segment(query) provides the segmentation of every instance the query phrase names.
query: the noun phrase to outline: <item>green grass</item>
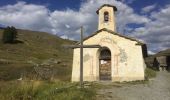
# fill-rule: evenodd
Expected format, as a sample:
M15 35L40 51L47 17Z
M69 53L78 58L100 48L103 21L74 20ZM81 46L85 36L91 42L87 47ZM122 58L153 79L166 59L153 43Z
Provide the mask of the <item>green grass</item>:
M145 75L146 79L148 79L156 77L156 71L152 69L147 67L145 70Z
M0 100L95 100L95 90L92 86L87 88L82 88L84 89L79 88L77 83L56 82L38 81L11 81L9 82L0 82Z
M75 43L75 42L68 40L62 39L56 36L43 32L39 32L24 30L18 30L18 40L23 42L24 43L8 44L4 44L1 42L3 29L2 31L0 28L0 100L93 100L94 97L95 99L95 90L91 88L93 87L82 89L78 88L77 84L75 83L66 83L71 80L72 60L72 49L66 49L62 48L62 45L67 45ZM43 64L45 65L39 67L46 67L50 68L53 72L53 76L49 79L45 81L45 80L38 76L34 69L35 68L35 64ZM61 63L57 63L49 62L50 58L51 59L58 61ZM24 79L21 81L15 81L18 79L22 77ZM51 80L56 81L58 82L50 82ZM47 63L47 65L45 64L43 63Z
M32 62L36 64L41 64L52 58L56 60L62 62L59 64L50 63L51 66L55 73L54 74L54 78L58 80L65 80L69 81L71 76L72 64L72 49L66 49L62 48L62 45L67 45L75 43L75 42L57 37L58 36L53 35L43 32L39 32L24 30L18 30L18 40L23 42L24 43L8 44L3 44L1 40L3 31L4 30L0 29L0 74L0 80L15 80L19 78L24 73L28 73L32 74L33 68L36 66L33 64L28 62Z
M0 69L0 80L8 81L9 80L14 80L19 79L24 72L31 72L33 68L33 66L29 64L24 64L18 63L20 64L1 64L0 67L1 71Z
M56 36L43 32L39 32L23 30L18 30L18 40L22 41L24 43L10 44L3 44L1 40L0 43L0 59L14 60L19 61L25 61L29 60L38 61L44 60L49 58L53 58L58 59L70 61L72 57L72 50L70 50L62 48L62 45L67 44L67 45L75 43L73 41L62 39ZM0 30L0 41L2 38L2 30Z
M0 64L0 80L7 81L12 80L16 80L22 77L23 78L29 79L32 80L44 80L39 76L37 76L37 74L34 69L34 66L30 64L24 63L20 63L16 64L17 63L13 64ZM50 67L51 71L53 71L52 76L53 74L53 80L68 81L72 80L71 79L71 70L70 66L65 66L61 64L51 64L54 66Z
M56 36L48 34L43 32L39 32L24 30L18 30L18 40L23 42L24 43L10 44L4 44L0 41L0 100L94 100L95 98L95 88L92 86L83 89L79 88L79 84L75 83L73 83L67 82L71 80L72 61L72 49L66 49L62 48L62 45L67 45L75 43L75 42L68 40L62 39ZM47 67L51 69L53 72L52 80L51 78L47 80L41 79L37 74L34 69L35 68L35 64L41 64L46 63L47 61L49 65L43 65L43 67ZM48 62L49 59L53 59L60 62L61 63L54 63ZM3 30L0 29L0 40L2 39L2 34ZM22 77L23 79L22 81L16 80L18 79Z

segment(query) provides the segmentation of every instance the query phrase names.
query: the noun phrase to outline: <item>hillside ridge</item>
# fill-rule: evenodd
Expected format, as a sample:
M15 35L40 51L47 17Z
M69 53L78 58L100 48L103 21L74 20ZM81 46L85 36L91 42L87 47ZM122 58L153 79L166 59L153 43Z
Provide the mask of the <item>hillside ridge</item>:
M74 41L63 39L55 35L49 34L45 32L41 32L31 31L27 30L17 29L18 33L17 40L21 41L21 43L11 44L4 44L0 41L0 70L1 68L0 75L0 80L7 79L16 79L20 77L22 72L32 71L36 64L37 65L43 65L47 67L52 66L53 69L59 70L56 75L58 75L57 78L60 77L60 78L68 80L70 78L72 62L72 49L66 49L61 46L64 45L69 45L75 43ZM3 31L4 30L0 29L0 39L1 41L2 39L2 35Z

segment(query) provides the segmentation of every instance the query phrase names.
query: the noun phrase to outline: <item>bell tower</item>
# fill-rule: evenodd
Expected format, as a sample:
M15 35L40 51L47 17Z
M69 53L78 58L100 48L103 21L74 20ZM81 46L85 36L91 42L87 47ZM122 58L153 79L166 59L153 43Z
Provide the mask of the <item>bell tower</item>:
M96 12L99 16L98 21L99 19L98 24L98 30L105 28L106 28L115 32L116 30L115 15L116 10L117 12L117 8L115 6L107 4L105 4L101 6Z

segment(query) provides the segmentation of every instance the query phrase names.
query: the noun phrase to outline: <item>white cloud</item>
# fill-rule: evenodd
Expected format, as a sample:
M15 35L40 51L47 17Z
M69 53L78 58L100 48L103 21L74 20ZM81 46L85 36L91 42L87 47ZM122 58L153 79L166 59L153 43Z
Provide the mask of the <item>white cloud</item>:
M145 13L151 12L152 11L156 8L156 4L152 5L150 5L143 8L142 7L142 12Z
M81 27L79 26L84 26L85 28L85 34L86 36L92 34L92 32L96 31L97 30L98 22L98 15L95 13L98 8L105 3L110 3L108 4L116 5L118 9L117 16L118 31L122 33L126 28L125 26L130 23L134 23L141 24L149 22L149 19L144 16L140 16L140 15L134 13L133 9L121 2L113 0L90 0L88 1L83 3L80 8L79 11L74 11L70 9L68 9L64 11L56 11L51 13L51 17L53 28L54 26L57 33L61 32L64 34L66 34L71 37L72 36L74 36L74 38L79 38L76 31L77 30ZM65 24L69 25L71 28L67 30L65 30ZM138 20L139 19L141 20ZM64 30L66 31L63 31Z
M148 24L147 22L144 27L139 28L135 29L135 30L132 35L135 37L137 37L145 41L148 45L150 50L154 51L152 52L158 52L156 51L166 49L170 47L170 24L169 20L170 16L170 5L169 5L164 8L160 9L160 11L155 12L151 13L151 20Z
M117 18L117 23L119 27L118 30L121 32L123 32L126 25L130 23L139 23L137 24L149 22L148 21L146 17L135 14L132 8L121 2L113 0L107 0L103 1L99 0L98 1L94 0L90 0L82 3L78 12L70 9L68 9L64 11L54 10L56 11L50 12L44 5L27 4L24 2L18 2L17 4L13 5L9 5L2 7L0 7L0 14L1 12L0 19L0 23L6 25L11 25L15 26L19 28L31 29L32 30L44 31L49 32L54 34L58 34L60 35L65 34L70 37L76 39L80 37L76 35L77 33L76 31L81 27L79 26L84 26L85 30L86 36L92 34L96 29L97 31L98 21L98 16L95 12L102 4L107 3L111 4L116 5L119 11L117 14L118 20ZM122 17L126 15L126 18ZM140 21L137 19L141 19Z
M70 25L66 24L65 26L66 28L70 28Z
M61 35L63 36L59 36L64 39L68 39L69 37L65 35Z
M155 53L149 50L148 53L148 54L152 55L155 54Z
M18 28L28 29L40 31L43 31L55 34L60 36L63 38L75 39L79 39L80 35L80 26L84 26L85 36L91 35L93 32L97 30L98 22L98 16L95 12L102 4L107 3L114 5L118 8L118 12L116 14L116 21L118 28L118 32L123 33L127 31L128 31L132 32L131 36L137 37L148 43L149 45L150 50L155 51L159 50L162 48L166 48L168 47L170 42L168 33L170 32L170 26L169 28L170 23L168 19L170 18L170 8L168 5L166 8L162 9L158 12L152 12L150 17L149 18L143 15L140 15L134 12L134 10L129 6L123 2L112 0L87 0L86 2L82 2L78 11L75 11L71 9L50 11L47 7L42 5L28 4L25 2L19 2L13 5L9 5L1 7L0 8L0 23L4 25L12 25L17 27ZM142 24L145 26L143 27L135 28L127 26L129 25L127 24ZM150 7L150 9L148 5L148 9L146 6L145 11L149 11L155 7ZM155 38L154 37L155 35L159 35L159 37ZM157 42L158 44L155 43Z
M26 2L18 2L17 4L13 5L8 5L0 8L0 23L4 25L15 26L19 28L35 30L44 31L50 31L51 26L49 18L49 12L47 8L43 6L39 5L29 4L24 3Z

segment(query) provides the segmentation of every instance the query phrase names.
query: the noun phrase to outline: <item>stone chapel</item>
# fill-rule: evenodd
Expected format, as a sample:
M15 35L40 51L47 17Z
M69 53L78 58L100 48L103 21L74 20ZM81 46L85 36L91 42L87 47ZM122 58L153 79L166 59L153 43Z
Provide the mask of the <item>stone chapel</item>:
M86 81L113 81L111 82L119 81L117 82L127 81L144 80L144 70L146 66L144 61L142 49L143 43L135 39L121 34L117 32L116 31L115 17L115 13L117 9L114 5L104 4L96 11L99 16L98 21L99 19L98 26L98 30L91 35L84 39L83 42L84 45L99 45L102 47L100 48L84 48L83 59L83 80ZM74 51L73 56L72 77L72 81L80 81L80 48L75 48Z

